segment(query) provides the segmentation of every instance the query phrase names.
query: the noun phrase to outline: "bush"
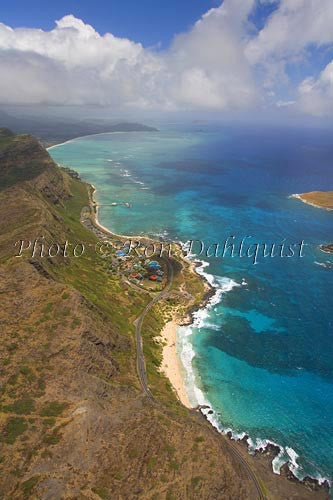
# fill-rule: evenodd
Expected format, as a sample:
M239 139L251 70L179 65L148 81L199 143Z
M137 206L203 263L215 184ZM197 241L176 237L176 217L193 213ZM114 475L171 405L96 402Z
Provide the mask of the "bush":
M55 305L51 302L47 304L42 310L42 312L46 314L52 311L54 306Z
M48 434L43 437L43 442L48 445L54 445L58 444L61 438L61 437L55 430L52 434Z
M109 497L107 488L103 487L104 486L100 486L98 487L92 488L92 491L96 494L103 500L107 500Z
M28 426L24 418L20 417L10 417L7 423L2 434L3 434L1 439L8 444L12 444L16 442L17 437L23 434L27 430Z
M156 457L150 457L148 460L148 469L150 470L154 469L157 461Z
M199 485L202 480L203 479L199 476L196 476L191 479L191 484L194 489Z
M22 487L23 491L24 499L27 499L31 497L31 492L35 486L39 481L39 476L34 476L22 483Z
M56 417L61 415L64 410L68 407L68 403L62 402L62 403L55 401L53 402L46 403L46 404L42 410L41 409L40 415L46 417Z
M27 366L21 366L19 369L20 373L30 382L33 382L35 379L36 378L32 370Z
M35 407L35 401L28 397L26 397L19 400L17 400L13 403L4 407L4 411L19 414L23 414L25 415L30 414L34 411Z
M169 466L171 470L177 470L179 469L179 465L177 461L174 460L170 462Z

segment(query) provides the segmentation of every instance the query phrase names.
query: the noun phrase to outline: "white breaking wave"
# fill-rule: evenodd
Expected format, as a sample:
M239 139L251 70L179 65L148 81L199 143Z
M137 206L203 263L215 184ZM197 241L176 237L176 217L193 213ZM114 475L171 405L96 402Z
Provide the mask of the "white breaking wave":
M302 479L301 468L297 462L298 455L294 449L290 447L284 447L277 443L271 440L258 438L254 441L252 438L248 438L247 440L249 452L252 453L256 451L265 450L268 445L273 445L279 448L279 452L277 456L273 459L272 464L272 468L274 473L280 475L280 470L282 466L286 463L288 463L290 469L297 478Z
M330 261L322 262L314 261L314 265L315 264L322 267L326 269L332 269L333 267L333 263Z
M200 383L198 380L198 375L195 371L193 365L193 361L196 355L192 342L192 337L194 331L204 327L217 329L217 325L213 325L209 322L210 310L216 305L222 301L222 295L241 285L230 278L213 275L204 270L209 266L209 262L195 259L188 259L196 262L200 262L200 266L196 267L196 272L204 278L217 291L210 299L205 307L194 312L192 316L193 320L192 325L183 326L179 327L178 338L178 344L180 357L185 373L185 386L188 397L193 406L206 406L209 408L202 408L201 411L215 428L222 432L216 415L210 403L200 388ZM246 283L244 279L242 283Z
M285 449L289 457L289 466L292 472L296 474L296 473L300 466L297 464L297 460L299 456L291 447L286 446Z
M169 232L166 230L165 230L161 233L152 233L152 238L158 238L168 240ZM140 189L145 189L143 188L142 188Z
M122 173L122 177L131 177L131 175L127 169L120 169L120 170Z

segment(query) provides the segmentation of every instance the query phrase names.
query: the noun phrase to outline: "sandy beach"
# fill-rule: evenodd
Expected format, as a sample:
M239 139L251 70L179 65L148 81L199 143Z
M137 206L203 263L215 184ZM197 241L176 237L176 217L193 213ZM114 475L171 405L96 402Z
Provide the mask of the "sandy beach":
M72 139L67 140L63 142L54 144L50 146L46 147L47 152L48 151L52 149L65 144L70 143L79 139L96 136L100 135L119 134L123 133L127 133L129 132L117 131L114 131L110 132L103 132L99 133L91 134L75 137Z
M163 348L163 358L161 366L161 370L169 379L176 392L181 403L188 408L192 408L187 396L181 370L181 363L176 349L177 343L177 333L178 325L176 321L172 320L166 324L161 332L161 336L166 344Z
M90 199L91 217L93 222L95 226L107 235L113 238L118 238L122 241L154 241L153 239L147 236L143 235L128 235L118 234L113 232L106 227L100 223L98 216L99 216L99 208L96 195L97 195L97 188L92 184L89 185L92 187L92 191L90 194ZM117 133L116 131L111 133Z

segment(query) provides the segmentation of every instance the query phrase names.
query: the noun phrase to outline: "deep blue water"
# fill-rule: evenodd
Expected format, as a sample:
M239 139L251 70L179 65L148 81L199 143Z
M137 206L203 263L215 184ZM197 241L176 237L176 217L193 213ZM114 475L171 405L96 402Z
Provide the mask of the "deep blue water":
M288 197L292 194L318 189L333 190L333 147L332 134L322 131L269 128L184 125L175 130L170 127L157 133L131 133L102 135L84 138L53 148L50 152L56 161L79 171L83 178L97 186L97 197L100 202L130 201L134 208L122 206L100 208L100 222L116 232L126 234L150 233L184 241L198 239L206 244L220 243L221 247L227 238L233 236L237 247L246 235L248 243L300 244L304 240L304 256L264 258L259 255L257 265L248 257L201 258L210 264L204 270L216 287L217 293L209 307L198 313L193 327L180 329L178 348L185 366L189 396L193 403L207 401L214 409L213 422L219 427L249 434L254 445L266 439L274 441L284 447L281 460L292 459L294 472L333 478L333 345L332 341L333 303L332 292L333 270L317 263L333 262L333 257L318 250L318 243L332 241L333 213L318 209Z

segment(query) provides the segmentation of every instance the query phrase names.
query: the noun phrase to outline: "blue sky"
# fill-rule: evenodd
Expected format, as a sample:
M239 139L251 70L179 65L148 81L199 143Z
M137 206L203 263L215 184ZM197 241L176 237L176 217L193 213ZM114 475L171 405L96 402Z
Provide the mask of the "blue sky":
M0 15L0 21L12 27L39 27L47 31L54 27L54 21L61 18L67 14L72 14L93 26L101 34L110 32L120 37L126 37L141 43L146 47L161 43L163 47L169 44L174 34L188 30L209 8L217 6L219 2L212 0L96 0L82 0L78 1L66 0L58 0L54 2L47 2L39 0L29 0L28 9L26 0L14 0L2 3Z
M0 104L70 106L91 105L111 108L116 112L134 110L169 112L181 111L205 111L217 113L259 113L300 114L333 117L333 0L158 0L91 0L47 2L14 0L2 5L0 15Z

